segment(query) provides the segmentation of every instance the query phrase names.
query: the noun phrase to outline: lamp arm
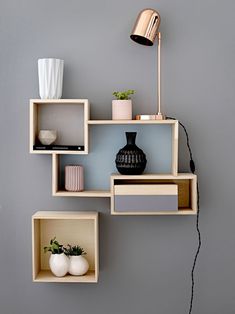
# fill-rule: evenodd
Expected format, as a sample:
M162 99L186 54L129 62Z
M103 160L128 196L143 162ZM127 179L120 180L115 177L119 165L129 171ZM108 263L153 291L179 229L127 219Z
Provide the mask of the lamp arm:
M157 90L158 96L157 107L157 115L161 116L162 115L161 112L161 34L159 31L157 34L158 41L158 45L157 54L158 52L157 59L157 69L158 77Z

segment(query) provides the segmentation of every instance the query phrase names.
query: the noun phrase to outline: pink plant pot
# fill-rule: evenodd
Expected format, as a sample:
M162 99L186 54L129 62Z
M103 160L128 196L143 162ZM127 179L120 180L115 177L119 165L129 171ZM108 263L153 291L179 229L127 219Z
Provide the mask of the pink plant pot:
M65 166L65 189L68 191L83 191L84 189L84 173L83 168L82 166L74 165L68 165L70 166Z
M112 119L115 120L132 120L132 100L113 100L112 103Z

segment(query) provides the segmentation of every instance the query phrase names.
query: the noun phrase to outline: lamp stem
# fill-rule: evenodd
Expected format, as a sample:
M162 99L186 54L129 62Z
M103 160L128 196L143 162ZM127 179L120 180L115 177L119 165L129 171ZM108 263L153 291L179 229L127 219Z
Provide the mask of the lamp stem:
M161 120L162 115L161 110L161 34L159 31L157 35L158 39L158 49L157 53L158 53L157 59L157 63L158 81L157 91L158 95L157 112L157 114Z

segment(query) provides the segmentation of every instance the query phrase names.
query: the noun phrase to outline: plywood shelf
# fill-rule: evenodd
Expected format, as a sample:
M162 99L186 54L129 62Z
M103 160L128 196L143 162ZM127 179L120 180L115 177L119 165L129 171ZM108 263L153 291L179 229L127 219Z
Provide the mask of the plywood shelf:
M47 100L39 99L30 99L30 153L35 154L50 154L54 153L63 154L76 154L81 155L88 154L88 126L87 122L89 118L89 103L87 99L45 99ZM84 150L74 149L57 149L49 150L40 149L41 145L38 140L38 132L43 129L52 129L57 130L58 137L54 145L71 146L83 146ZM34 145L39 147L39 149L35 149Z
M154 216L152 215L161 216L181 216L196 215L196 211L190 209L186 209L175 211L164 211L148 212L143 210L142 212L118 212L114 211L111 213L112 215L123 216Z
M34 154L52 154L52 195L58 197L86 197L111 198L111 213L114 215L192 215L197 213L197 203L196 176L189 174L178 174L178 134L179 122L175 120L90 120L89 116L90 114L89 103L87 99L53 99L49 100L37 99L31 99L30 104L30 152ZM66 191L64 187L64 170L62 165L60 169L60 155L64 154L69 155L74 154L84 155L88 154L89 130L93 135L95 128L88 128L97 125L101 131L104 130L98 126L101 126L128 126L132 129L142 129L142 124L145 129L151 128L150 135L155 129L159 130L157 126L167 126L168 136L171 136L171 141L168 146L167 154L171 153L171 158L168 159L168 167L167 171L171 174L145 174L137 176L112 175L110 191L105 184L98 185L97 182L91 183L92 177L89 172L89 179L88 188L81 192L74 192ZM51 108L56 113L56 105L60 111L61 106L69 111L71 117L69 106L77 106L81 109L75 119L82 121L81 125L82 141L76 143L84 147L84 151L52 150L34 150L33 148L37 137L37 133L44 124L44 119L47 120L47 113L51 114ZM140 195L147 196L154 205L154 199L159 203L163 196L159 191L161 185L163 185L162 189L164 190L164 185L168 185L164 193L166 200L174 199L174 203L178 198L179 206L172 203L167 210L153 210L141 209L140 203L138 212L133 211L116 211L114 202L117 192L126 194L117 189L118 185L127 185L129 190L131 185L139 185L145 184L144 192L140 191ZM145 187L152 184L156 185L154 191L150 193L150 189ZM89 167L88 163L90 155L87 160L84 167ZM165 156L161 156L157 162L162 161ZM109 172L106 171L105 177L108 178ZM100 170L98 176L103 176ZM83 164L83 160L80 160L79 164ZM172 189L169 189L169 185L172 185ZM70 127L70 120L67 125ZM72 119L74 118L74 114L72 114ZM61 163L63 166L63 158ZM159 170L156 167L155 171ZM149 193L152 194L150 198Z
M181 173L176 176L162 174L164 175L149 174L132 176L118 175L115 174L111 176L111 214L114 215L195 215L197 212L197 179L196 175L187 173ZM174 206L173 210L170 209ZM161 208L162 205L165 208Z
M38 282L98 282L99 267L98 224L98 213L86 211L82 212L76 212L39 211L32 216L32 265L33 281ZM74 276L66 275L65 277L59 278L52 274L49 268L49 253L45 254L43 250L44 246L47 246L50 240L56 236L59 242L66 245L68 242L72 245L79 245L83 247L87 253L86 257L89 263L89 272L84 276Z
M97 281L95 273L95 271L88 271L88 273L86 275L82 276L75 276L67 275L64 277L56 277L52 274L50 270L41 270L37 275L35 279L34 278L34 282L47 282L66 283L96 283Z
M88 120L88 124L91 125L126 125L130 124L143 125L150 125L154 124L163 125L173 125L178 123L178 121L176 120Z
M100 190L92 190L77 192L73 192L58 190L53 195L53 196L64 197L90 197L107 198L111 197L111 193L110 191Z

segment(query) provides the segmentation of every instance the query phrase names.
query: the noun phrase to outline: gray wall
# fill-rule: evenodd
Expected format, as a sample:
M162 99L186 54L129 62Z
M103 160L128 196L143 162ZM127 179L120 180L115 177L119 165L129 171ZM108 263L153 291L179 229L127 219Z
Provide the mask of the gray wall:
M0 137L1 141L0 188L0 314L74 313L151 314L187 313L190 295L190 272L197 243L195 227L195 217L110 217L108 200L52 198L51 193L51 156L29 155L28 150L28 98L38 98L37 61L39 57L58 57L66 60L63 98L87 98L92 102L92 118L108 118L111 113L111 92L116 89L133 88L137 90L134 100L134 112L153 112L156 98L156 67L155 60L156 48L148 48L137 45L129 40L129 33L138 12L145 7L152 7L160 11L162 18L161 30L163 34L162 63L162 75L164 111L184 122L188 128L200 179L201 199L201 213L200 222L203 244L196 270L196 279L194 313L234 313L235 303L234 293L235 283L234 187L235 183L234 166L235 67L234 20L235 1L229 0L222 1L210 0L146 0L110 0L90 1L74 0L68 1L2 0L0 4ZM100 253L101 270L99 283L83 285L61 284L32 284L31 279L31 214L40 209L53 210L97 210L101 212L100 227ZM180 144L180 170L188 170L188 156L185 147L185 140L182 133Z

